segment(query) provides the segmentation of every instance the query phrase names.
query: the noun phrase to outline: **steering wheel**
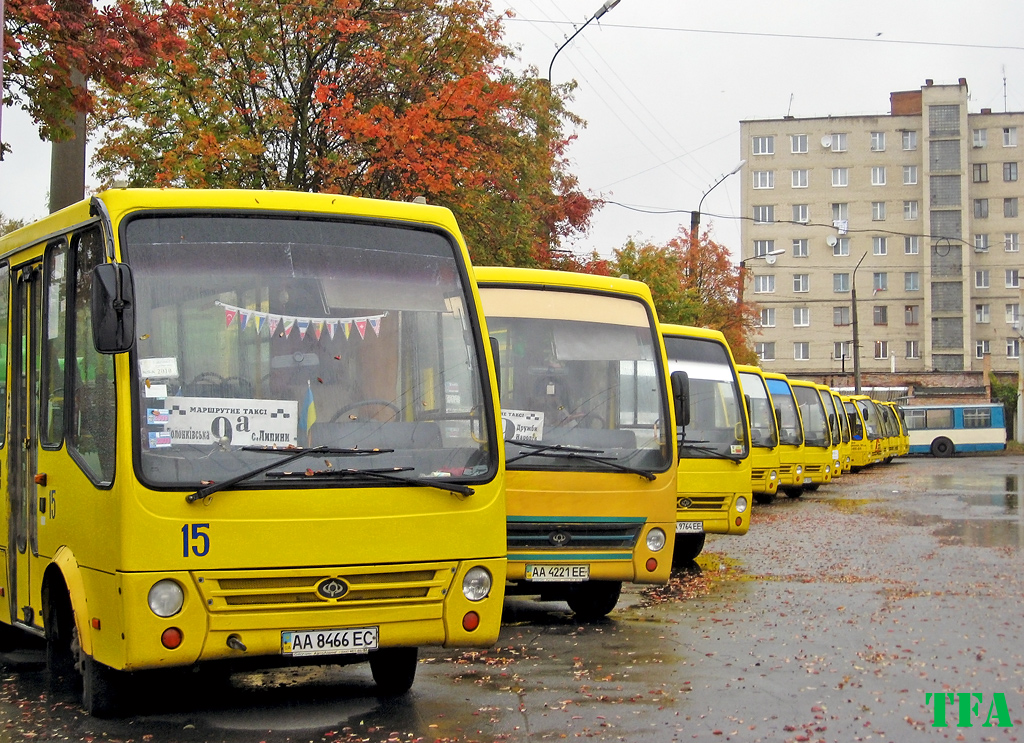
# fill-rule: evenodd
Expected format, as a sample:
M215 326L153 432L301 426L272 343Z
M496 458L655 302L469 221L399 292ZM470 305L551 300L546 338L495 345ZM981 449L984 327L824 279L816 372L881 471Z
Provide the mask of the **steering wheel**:
M338 421L341 417L353 410L366 406L377 406L386 408L394 412L393 418L397 418L401 411L395 404L389 401L381 399L368 399L349 404L344 406L334 413L329 422L333 423Z

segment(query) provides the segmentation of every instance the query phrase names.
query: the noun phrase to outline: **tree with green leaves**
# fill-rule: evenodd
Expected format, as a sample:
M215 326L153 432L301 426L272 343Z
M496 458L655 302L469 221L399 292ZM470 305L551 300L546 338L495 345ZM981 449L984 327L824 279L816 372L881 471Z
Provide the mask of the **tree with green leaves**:
M183 0L185 48L119 90L105 90L98 118L105 132L96 155L101 177L126 176L130 185L293 189L402 200L420 197L455 210L476 262L504 265L551 265L551 252L565 236L586 230L595 202L582 194L566 163L564 126L581 124L565 107L572 85L549 88L534 72L517 76L500 65L512 53L501 41L501 18L493 13L488 0L416 0L400 6L378 0Z

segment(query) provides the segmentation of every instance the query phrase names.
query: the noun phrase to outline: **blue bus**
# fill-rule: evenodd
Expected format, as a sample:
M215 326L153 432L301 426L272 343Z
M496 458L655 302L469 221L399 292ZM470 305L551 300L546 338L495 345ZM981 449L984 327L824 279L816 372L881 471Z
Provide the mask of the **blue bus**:
M946 404L948 405L907 406L902 408L910 442L910 453L927 454L937 457L949 457L962 452L999 451L1006 449L1006 433L1004 408L1002 404Z

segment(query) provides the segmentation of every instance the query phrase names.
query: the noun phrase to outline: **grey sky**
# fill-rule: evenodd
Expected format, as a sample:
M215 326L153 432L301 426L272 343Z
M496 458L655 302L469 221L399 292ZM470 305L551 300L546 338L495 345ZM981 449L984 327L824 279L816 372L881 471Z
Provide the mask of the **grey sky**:
M570 245L577 251L607 254L632 236L663 242L673 236L710 186L739 163L739 123L742 119L888 113L890 91L919 89L927 77L940 84L968 78L972 112L986 106L998 111L1006 110L1024 111L1024 4L1018 0L901 0L845 2L826 0L725 0L711 4L674 0L623 0L599 22L592 23L557 57L553 69L554 83L575 79L579 84L570 108L588 122L570 149L574 170L586 192L639 209L679 213L646 214L609 203L597 214L591 233ZM533 65L544 76L557 47L599 8L603 0L493 0L495 10L513 8L517 18L506 22L506 39L520 47L521 65ZM36 217L44 215L50 153L25 118L8 109L3 116L4 133L16 152L0 165L0 211L9 217ZM739 174L728 179L704 200L702 225L713 224L716 239L739 252Z

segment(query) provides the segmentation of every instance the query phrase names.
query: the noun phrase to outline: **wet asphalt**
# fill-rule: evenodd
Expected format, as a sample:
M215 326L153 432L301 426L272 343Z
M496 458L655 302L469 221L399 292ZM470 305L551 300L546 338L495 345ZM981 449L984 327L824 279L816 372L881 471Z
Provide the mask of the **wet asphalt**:
M750 532L743 537L713 536L695 565L675 572L670 585L653 589L627 588L609 620L580 626L564 604L508 599L499 644L491 650L464 652L425 647L413 690L400 700L378 700L366 666L320 667L216 677L188 673L147 685L133 717L101 721L84 715L75 699L50 695L38 649L2 656L0 743L17 740L152 741L264 741L427 742L592 740L605 741L811 741L1024 740L1024 455L945 458L912 457L850 475L801 498L755 506ZM942 728L927 694L951 694Z

